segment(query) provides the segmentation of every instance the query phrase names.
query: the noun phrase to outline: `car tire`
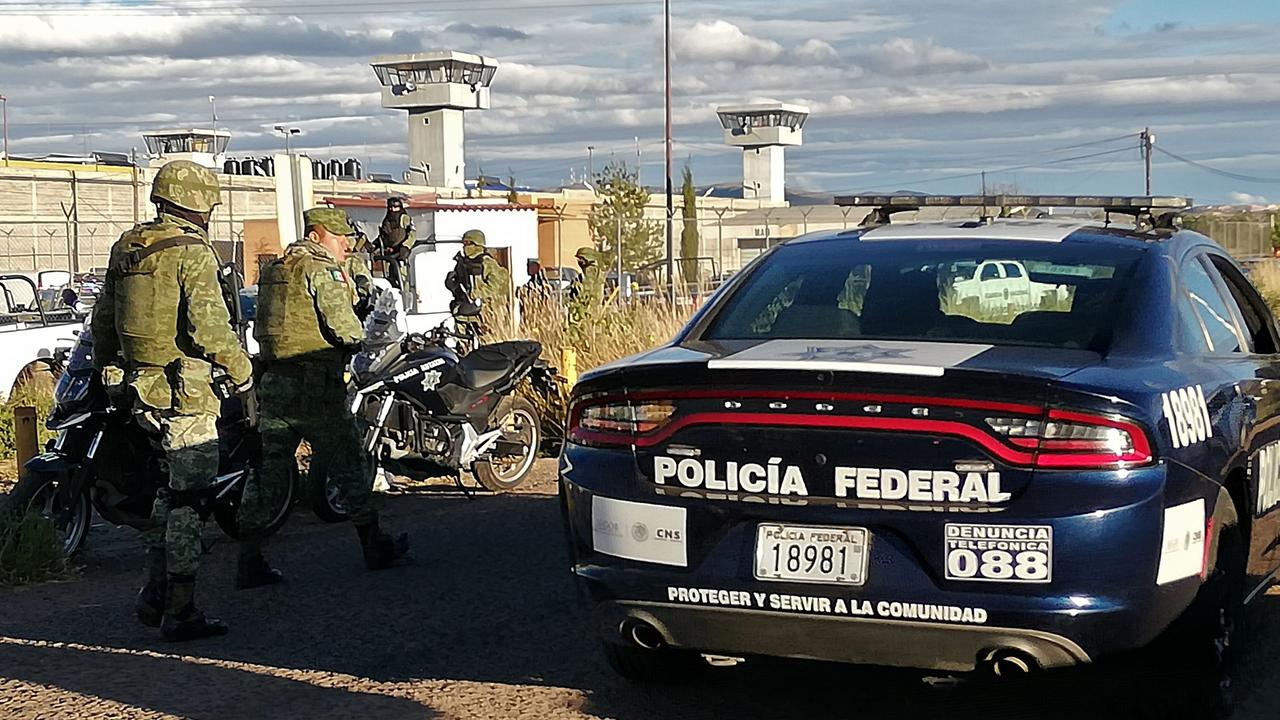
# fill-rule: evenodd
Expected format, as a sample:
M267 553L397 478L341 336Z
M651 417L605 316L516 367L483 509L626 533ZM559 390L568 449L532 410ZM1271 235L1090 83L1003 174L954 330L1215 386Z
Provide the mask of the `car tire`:
M1223 528L1218 537L1218 550L1215 568L1186 612L1143 655L1139 679L1141 685L1136 716L1144 718L1192 717L1213 720L1230 717L1234 707L1233 681L1241 643L1249 634L1241 628L1245 619L1244 595L1246 572L1247 550L1244 534L1238 526Z
M649 649L605 641L602 649L610 667L617 675L630 682L638 684L676 684L692 682L705 672L707 665L698 653L687 650L668 648Z

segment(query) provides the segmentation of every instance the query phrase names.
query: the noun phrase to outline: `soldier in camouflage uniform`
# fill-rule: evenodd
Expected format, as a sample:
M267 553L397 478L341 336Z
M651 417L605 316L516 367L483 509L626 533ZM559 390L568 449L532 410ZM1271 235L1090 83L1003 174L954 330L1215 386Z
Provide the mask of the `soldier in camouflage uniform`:
M510 313L511 303L511 274L486 251L486 237L482 231L474 229L465 232L462 237L463 247L456 264L454 274L469 274L469 279L456 278L456 281L469 288L469 295L471 299L480 301L482 310L489 313ZM459 333L474 336L479 333L481 319L472 315L461 315L455 312L454 317Z
M187 160L165 164L155 176L151 197L158 210L158 219L127 230L113 246L106 278L92 316L96 366L122 363L138 422L159 434L169 474L169 485L158 492L152 515L154 527L147 532L149 581L139 594L136 609L140 621L160 628L164 639L183 640L226 634L226 624L203 615L194 605L194 586L202 549L201 532L207 501L207 486L218 472L219 456L216 426L220 403L212 387L212 369L220 368L241 393L252 388L252 366L233 329L218 279L219 262L206 234L210 215L221 199L218 181L209 170Z
M359 226L350 215L345 214L347 222L354 232L350 239L347 256L343 262L343 268L352 286L353 294L353 305L357 316L362 322L372 309L376 291L372 273L366 260L370 247L367 236L360 230Z
M603 302L604 288L604 279L602 269L602 254L593 247L582 247L574 254L582 273L574 282L570 292L569 317L572 322L582 322L599 308Z
M401 198L393 197L387 200L387 211L380 225L377 241L386 263L386 276L393 286L403 290L409 278L408 271L408 260L410 252L416 241L416 232L410 216L405 212Z
M311 467L326 468L330 478L338 483L360 539L366 564L370 569L383 569L408 563L406 536L394 538L381 530L372 496L373 468L364 452L357 423L347 410L344 372L351 353L358 349L364 332L352 309L352 290L341 263L353 231L342 211L317 207L304 213L305 238L288 246L283 257L266 266L260 279L255 335L260 344L263 372L259 389L263 461L261 471L246 488L239 515L242 537L236 585L243 589L280 582L282 574L268 565L262 553L265 531L289 484L300 440L307 439L312 449Z

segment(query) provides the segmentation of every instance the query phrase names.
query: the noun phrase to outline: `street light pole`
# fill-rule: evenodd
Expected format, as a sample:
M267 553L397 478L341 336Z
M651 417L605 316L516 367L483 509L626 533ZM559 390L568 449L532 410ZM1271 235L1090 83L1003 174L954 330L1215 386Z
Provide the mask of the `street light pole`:
M666 200L666 255L667 293L669 301L674 305L675 301L674 257L674 236L673 219L674 215L672 161L673 148L672 141L672 89L671 66L671 19L670 0L664 0L664 58L665 132Z
M217 129L216 96L210 95L208 97L211 108L212 128L216 133Z
M291 183L291 199L296 232L300 237L304 229L302 216L303 210L300 184L301 180L298 164L292 153L291 144L291 137L301 133L301 129L296 127L288 127L281 125L277 125L273 128L284 136L286 157L289 167L289 175ZM279 168L276 173L279 178Z
M5 166L9 166L10 162L7 115L7 97L0 94L0 115L2 115L3 133L3 151Z
M587 145L588 157L588 183L593 185L595 181L593 154L595 147L594 145Z

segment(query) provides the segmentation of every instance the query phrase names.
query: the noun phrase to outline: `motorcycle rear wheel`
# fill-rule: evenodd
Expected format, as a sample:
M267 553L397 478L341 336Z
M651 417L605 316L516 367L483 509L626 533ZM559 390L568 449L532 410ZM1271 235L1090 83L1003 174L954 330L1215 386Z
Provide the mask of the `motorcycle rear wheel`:
M214 503L213 514L215 521L225 534L232 539L240 539L240 526L238 514L244 489L244 485L242 481L235 491L228 493ZM263 531L266 536L274 535L285 523L295 501L297 478L295 470L284 490L282 504L277 509L272 520Z
M19 481L9 493L4 512L22 513L33 511L54 522L55 532L61 544L64 554L70 557L84 546L92 522L93 510L87 493L82 492L70 502L59 493L59 477L50 474L23 470Z
M493 492L510 492L524 483L533 467L542 439L541 421L536 408L530 401L522 397L513 397L507 413L501 420L505 439L517 440L525 446L524 452L520 456L497 457L476 461L472 467L475 477L482 486Z

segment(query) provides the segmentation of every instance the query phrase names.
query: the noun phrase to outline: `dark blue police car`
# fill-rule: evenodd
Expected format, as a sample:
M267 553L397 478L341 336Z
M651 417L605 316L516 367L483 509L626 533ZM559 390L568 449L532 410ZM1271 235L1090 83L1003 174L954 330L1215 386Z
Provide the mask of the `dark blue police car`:
M737 276L668 345L585 374L574 390L559 477L574 572L616 671L637 680L672 679L700 664L700 656L770 655L962 672L983 668L1003 673L1076 665L1165 641L1219 661L1227 658L1241 609L1275 580L1280 559L1280 339L1270 311L1235 261L1205 236L1179 229L1175 211L1190 201L1165 198L858 198L845 202L877 207L867 227L809 235L777 245ZM977 205L1084 205L1136 216L1126 229L1088 219L995 220L909 224L887 222L894 211L933 204Z

